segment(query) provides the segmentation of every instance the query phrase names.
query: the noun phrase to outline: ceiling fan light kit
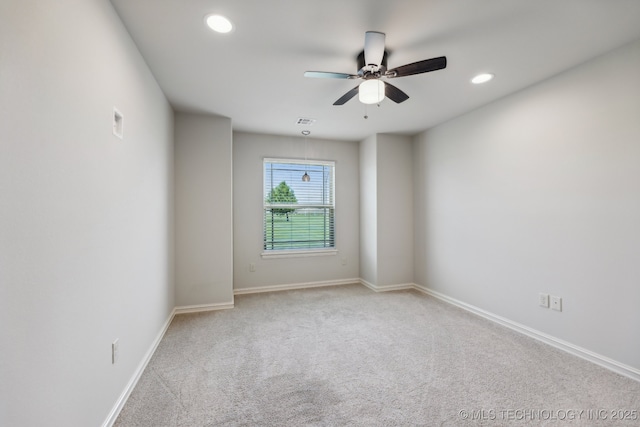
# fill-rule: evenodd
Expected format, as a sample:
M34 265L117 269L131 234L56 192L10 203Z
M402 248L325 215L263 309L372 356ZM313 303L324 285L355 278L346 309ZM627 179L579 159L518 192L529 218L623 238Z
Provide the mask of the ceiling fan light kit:
M305 77L316 78L364 79L364 82L352 89L336 101L333 105L343 105L358 93L360 102L367 104L373 104L380 103L386 97L397 103L403 102L410 97L398 88L388 83L383 82L380 78L395 78L430 72L446 68L447 60L445 56L420 61L402 66L389 70L387 68L387 61L388 53L385 49L385 33L370 31L365 33L365 43L364 50L357 56L357 64L358 68L357 74L353 74L317 71L305 71Z
M369 79L371 80L366 80L359 85L358 95L361 103L368 104L376 104L381 102L385 97L385 84L381 80L375 79Z

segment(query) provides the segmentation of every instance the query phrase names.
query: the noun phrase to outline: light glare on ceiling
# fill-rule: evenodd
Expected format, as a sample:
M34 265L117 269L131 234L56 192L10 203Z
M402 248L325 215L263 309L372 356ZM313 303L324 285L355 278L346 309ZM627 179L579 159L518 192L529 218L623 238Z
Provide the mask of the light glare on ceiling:
M230 32L233 28L232 24L226 17L216 14L208 15L205 20L207 25L213 30L220 33L226 33Z
M492 74L487 73L483 73L476 76L470 81L475 84L480 84L485 83L493 79L494 75Z

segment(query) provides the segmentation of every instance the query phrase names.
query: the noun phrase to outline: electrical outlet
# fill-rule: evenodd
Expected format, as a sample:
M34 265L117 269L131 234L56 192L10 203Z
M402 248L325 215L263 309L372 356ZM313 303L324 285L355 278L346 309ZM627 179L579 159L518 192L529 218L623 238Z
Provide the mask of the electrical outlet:
M557 296L551 296L551 308L554 310L558 311L562 311L562 298Z
M342 266L347 265L347 259L348 258L345 257L341 258L341 264L344 265Z
M113 134L120 139L123 139L123 124L124 118L122 113L115 108L113 110Z
M539 304L540 306L545 308L549 308L549 294L541 293L539 295Z
M119 339L117 339L113 341L112 346L112 364L114 364L118 361L119 353Z

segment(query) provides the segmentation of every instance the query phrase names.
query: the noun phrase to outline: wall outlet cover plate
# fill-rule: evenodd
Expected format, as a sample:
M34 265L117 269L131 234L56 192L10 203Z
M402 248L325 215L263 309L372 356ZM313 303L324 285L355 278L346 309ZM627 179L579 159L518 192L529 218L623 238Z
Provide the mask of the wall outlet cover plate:
M541 293L539 295L539 304L540 306L545 308L549 308L549 294Z

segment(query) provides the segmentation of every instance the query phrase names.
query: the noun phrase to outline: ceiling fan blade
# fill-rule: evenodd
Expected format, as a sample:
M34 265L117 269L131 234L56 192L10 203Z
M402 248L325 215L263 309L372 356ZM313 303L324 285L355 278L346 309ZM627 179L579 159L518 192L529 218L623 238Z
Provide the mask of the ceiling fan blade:
M351 90L344 95L336 101L333 105L343 105L357 94L358 94L359 90L359 86L357 86Z
M381 65L385 49L385 33L373 31L367 31L365 35L365 45L364 47L365 65L374 65L379 66Z
M399 103L403 102L409 98L407 94L398 88L386 82L385 83L385 96L394 102Z
M326 72L320 71L306 71L304 74L305 77L316 78L323 78L346 79L355 79L361 76L351 74L343 73Z
M434 71L446 68L447 62L446 56L445 56L424 60L398 67L388 71L384 75L389 78L401 77L418 74Z

